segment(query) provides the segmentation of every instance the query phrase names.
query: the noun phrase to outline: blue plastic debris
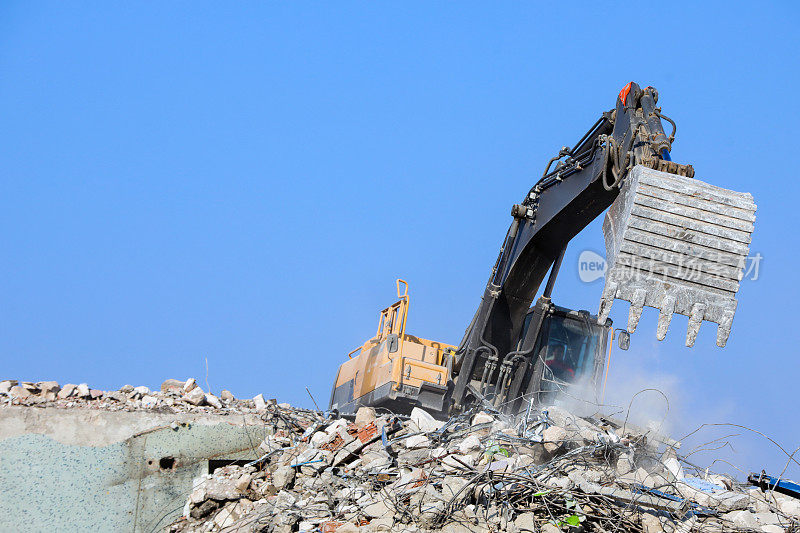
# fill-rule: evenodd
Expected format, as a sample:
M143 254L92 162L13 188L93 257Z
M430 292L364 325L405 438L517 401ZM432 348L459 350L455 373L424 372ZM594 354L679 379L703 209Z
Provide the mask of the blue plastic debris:
M685 477L681 481L695 489L708 493L712 493L715 491L723 491L727 490L725 487L709 482L700 478L692 477Z

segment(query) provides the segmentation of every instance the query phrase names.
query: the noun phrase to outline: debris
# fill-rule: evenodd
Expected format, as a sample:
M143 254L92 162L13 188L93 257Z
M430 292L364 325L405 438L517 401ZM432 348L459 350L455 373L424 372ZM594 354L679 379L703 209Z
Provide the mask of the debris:
M147 395L141 399L141 403L142 407L147 408L152 408L158 405L158 400L155 396Z
M195 388L197 386L196 384L196 380L193 378L189 378L185 383L183 389L184 393L188 392Z
M267 405L264 399L263 394L258 394L252 399L255 403L255 408L260 411L265 410Z
M213 407L218 409L222 409L223 407L222 403L219 398L214 395L210 393L206 393L204 399L207 404Z
M251 466L230 466L217 470L187 497L185 517L168 526L169 532L217 531L221 521L228 530L252 531L247 524L272 524L272 531L448 532L529 531L554 532L579 527L584 531L687 532L697 530L720 531L769 531L798 524L799 500L768 490L768 498L758 489L747 490L730 478L699 470L671 449L666 453L649 431L611 425L596 418L583 418L556 407L529 413L530 420L548 421L544 427L485 412L468 412L441 423L419 408L409 419L361 409L353 422L324 413L253 401L252 405L260 409L269 435L259 447L265 455ZM251 511L236 511L233 502Z
M52 401L56 399L58 393L62 389L56 381L48 381L46 382L41 382L37 383L40 395L47 400Z
M77 389L77 385L73 384L65 384L58 393L56 398L61 399L67 398L71 396L75 393Z
M283 466L276 468L272 475L272 485L279 491L288 488L295 478L295 469L287 466Z
M748 477L748 482L763 489L770 489L791 496L800 500L800 484L790 480L778 478L767 475L765 471L763 471L759 474L751 473Z
M195 387L186 393L181 399L186 402L196 406L198 406L204 403L206 399L206 395L199 387Z
M11 388L17 385L18 384L16 380L3 380L5 381L0 381L0 394L7 394L10 392Z
M358 410L355 417L355 425L364 425L369 424L374 422L376 418L376 412L374 408L362 406Z
M432 415L420 408L416 407L411 412L411 421L416 424L417 427L420 431L425 433L439 430L445 423L436 420Z
M694 530L782 532L800 526L800 500L791 496L793 481L752 474L749 487L729 477L700 469L677 454L677 442L603 416L581 417L555 406L535 408L516 418L490 412L469 411L441 422L420 408L409 418L362 409L353 422L330 413L300 409L258 396L252 400L237 400L228 392L217 397L194 384L189 389L169 380L158 390L127 385L116 391L99 391L86 385L66 385L55 393L58 383L0 381L0 405L21 405L114 410L176 412L211 411L222 414L257 413L265 425L266 439L252 443L262 457L243 466L227 465L199 478L185 498L183 518L166 527L173 532L226 531L305 531L418 532L559 531L580 526L585 531L689 532Z
M228 391L223 391L221 399L210 393L206 394L190 379L185 382L173 379L165 380L158 389L151 390L150 387L125 385L114 391L104 391L92 388L87 384L65 384L62 388L56 381L32 382L22 382L18 385L16 380L0 380L0 405L32 406L66 408L87 408L120 411L156 410L162 413L216 410L220 414L235 414L239 413L256 414L252 400L236 400L233 394ZM192 384L187 393L187 384Z
M542 436L545 450L550 453L554 453L561 447L567 436L567 432L564 428L557 426L552 426L543 430Z
M9 395L13 398L25 398L33 395L26 388L16 385L11 387L9 391Z
M415 435L409 437L404 441L406 448L410 449L427 448L430 444L430 440L424 435Z
M185 382L180 381L175 379L166 379L161 385L161 392L167 393L168 392L176 392L180 393L184 390Z
M80 383L76 388L75 395L81 398L87 398L91 396L89 386L85 383Z
M725 514L722 518L729 521L738 528L749 528L754 529L760 526L754 514L746 510L739 510L737 511L732 511Z

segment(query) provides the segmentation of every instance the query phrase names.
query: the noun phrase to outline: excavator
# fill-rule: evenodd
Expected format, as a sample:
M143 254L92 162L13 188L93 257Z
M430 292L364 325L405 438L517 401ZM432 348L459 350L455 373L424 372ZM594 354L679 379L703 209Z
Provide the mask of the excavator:
M347 415L366 405L402 414L418 406L443 419L481 404L511 414L552 399L555 394L579 386L599 390L615 335L620 348L626 350L645 306L659 309L657 338L663 341L674 313L688 316L686 346L693 346L702 321L717 323L717 346L726 346L737 304L735 297L749 251L756 210L752 195L723 188L694 179L694 167L672 161L670 154L677 124L660 111L657 89L630 82L619 92L614 109L604 112L572 148L564 146L548 161L541 177L511 212L512 219L478 307L458 346L424 339L405 332L410 302L407 282L397 279L397 301L380 312L376 335L348 354L335 379L328 408ZM557 306L551 297L568 242L603 212L606 250L605 282L597 315ZM615 330L608 312L616 298L630 302L627 328ZM665 132L662 120L672 125L670 135Z

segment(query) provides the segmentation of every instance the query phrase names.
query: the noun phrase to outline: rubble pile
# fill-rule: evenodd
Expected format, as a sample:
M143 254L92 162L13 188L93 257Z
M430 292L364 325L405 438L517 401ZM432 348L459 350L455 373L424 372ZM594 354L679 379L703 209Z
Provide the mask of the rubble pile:
M272 400L265 400L261 394L252 399L236 399L231 392L224 390L217 396L209 392L204 392L193 377L183 381L168 379L162 383L160 390L151 390L145 386L137 386L125 385L116 391L103 391L89 387L86 383L59 385L56 381L34 382L19 382L15 380L0 380L0 406L22 406L68 408L86 408L110 411L126 411L149 410L165 413L194 412L206 412L212 410L219 414L232 413L261 413Z
M183 517L166 528L171 532L235 531L240 532L406 532L439 531L451 533L484 532L631 531L635 532L746 531L776 532L796 531L800 522L800 500L780 493L747 486L728 477L707 472L677 454L679 443L605 416L579 417L560 407L546 407L512 418L485 407L441 422L417 407L408 417L377 413L373 408L361 408L354 418L269 404L262 414L269 435L260 445L261 458L248 464L225 466L197 480L184 508Z

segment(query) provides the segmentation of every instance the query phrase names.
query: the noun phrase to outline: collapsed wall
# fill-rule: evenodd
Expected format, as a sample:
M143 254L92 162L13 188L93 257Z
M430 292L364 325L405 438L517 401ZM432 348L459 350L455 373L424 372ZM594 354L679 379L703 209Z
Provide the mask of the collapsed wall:
M59 386L56 382L23 383L7 380L0 382L0 508L0 531L158 531L180 515L185 498L196 480L219 465L250 461L259 455L254 449L267 434L260 415L266 405L262 397L255 400L237 400L229 393L217 398L205 393L192 381L167 380L158 392L147 388L126 386L116 391L98 391L84 384Z

